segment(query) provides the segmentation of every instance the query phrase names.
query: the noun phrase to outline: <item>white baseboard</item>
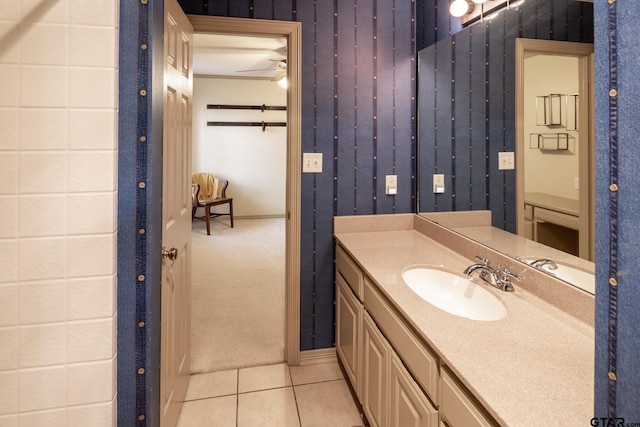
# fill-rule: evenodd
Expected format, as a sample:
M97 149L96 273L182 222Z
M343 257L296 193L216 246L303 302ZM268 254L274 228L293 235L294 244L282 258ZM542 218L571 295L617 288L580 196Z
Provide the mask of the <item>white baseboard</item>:
M246 215L242 216L234 215L234 220L239 219L237 220L246 219L266 219L281 218L285 218L285 214L273 214L269 215Z
M337 360L336 352L335 348L326 348L324 349L319 349L313 350L301 351L299 359L300 365L307 365L319 363L323 363L336 362Z

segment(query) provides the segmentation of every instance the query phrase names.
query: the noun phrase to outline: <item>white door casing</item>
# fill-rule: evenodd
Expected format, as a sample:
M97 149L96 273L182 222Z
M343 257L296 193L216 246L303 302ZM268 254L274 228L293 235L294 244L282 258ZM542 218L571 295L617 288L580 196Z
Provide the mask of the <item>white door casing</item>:
M301 90L302 36L301 23L297 22L196 15L188 15L196 33L205 33L275 37L285 37L287 41L287 157L286 200L285 285L286 304L285 309L285 359L289 365L297 365L301 363L300 340L300 245L301 227L300 223L301 199L301 126L302 94Z
M163 260L162 264L161 361L160 395L161 399L161 427L172 427L176 425L190 377L191 235L191 184L192 84L193 28L176 0L165 0L163 114L163 179L162 230Z

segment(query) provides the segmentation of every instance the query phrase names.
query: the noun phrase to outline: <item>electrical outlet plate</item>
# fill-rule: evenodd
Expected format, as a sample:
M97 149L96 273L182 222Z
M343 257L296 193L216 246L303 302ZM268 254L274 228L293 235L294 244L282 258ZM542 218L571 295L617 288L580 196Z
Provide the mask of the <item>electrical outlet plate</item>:
M322 153L303 153L303 164L302 173L322 173Z
M433 177L433 193L439 194L444 193L445 189L444 185L444 181L445 175L443 174L434 174Z
M393 195L397 194L397 175L386 175L385 190L387 195Z
M498 152L498 170L511 170L515 169L514 152Z

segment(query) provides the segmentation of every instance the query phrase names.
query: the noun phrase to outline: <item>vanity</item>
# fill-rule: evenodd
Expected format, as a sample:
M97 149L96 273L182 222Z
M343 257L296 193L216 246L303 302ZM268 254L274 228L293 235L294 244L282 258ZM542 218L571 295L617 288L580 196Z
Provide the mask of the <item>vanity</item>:
M593 413L594 319L594 296L425 218L413 214L334 217L334 231L336 243L336 350L340 363L367 420L371 426L493 426L497 425L532 426L550 422L556 425L588 425ZM402 273L421 268L442 271L461 276L490 293L506 310L499 320L473 320L463 315L452 314L428 302L410 288ZM505 292L483 282L478 275L465 276L461 273L476 261L476 255L515 274L520 280L513 280L514 292Z
M579 201L543 193L525 193L524 237L545 244L579 257L579 238L580 224Z

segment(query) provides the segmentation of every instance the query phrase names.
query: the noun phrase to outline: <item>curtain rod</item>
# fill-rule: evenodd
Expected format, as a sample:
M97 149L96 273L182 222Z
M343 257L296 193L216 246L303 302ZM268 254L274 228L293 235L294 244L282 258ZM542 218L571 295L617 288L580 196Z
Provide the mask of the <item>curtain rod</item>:
M263 122L265 121L259 122L233 122L211 121L207 121L207 126L247 126L262 127L262 131L265 131L266 127L285 127L287 122Z
M233 109L240 110L238 109L255 110L260 110L263 112L267 110L286 111L286 106L278 106L256 105L236 105L214 104L207 104L207 109Z

